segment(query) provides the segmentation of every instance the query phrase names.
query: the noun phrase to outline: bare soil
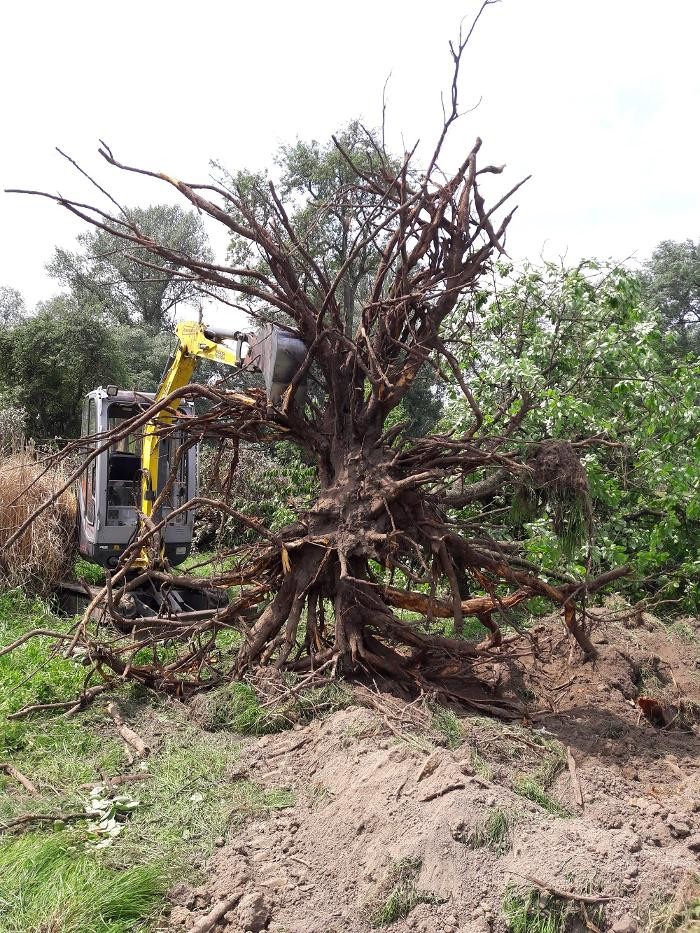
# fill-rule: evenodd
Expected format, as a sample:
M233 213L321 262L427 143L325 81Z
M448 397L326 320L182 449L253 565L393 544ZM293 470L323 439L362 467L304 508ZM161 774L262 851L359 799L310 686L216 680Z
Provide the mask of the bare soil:
M540 660L536 663L527 638L509 647L509 662L485 666L484 674L502 694L520 698L529 708L521 723L507 724L481 717L460 719L464 740L456 748L434 747L411 732L411 724L364 707L350 707L302 729L250 741L243 760L244 771L230 776L295 789L298 803L278 816L240 826L205 865L206 884L197 888L181 885L171 892L170 931L192 928L227 898L230 906L213 931L268 930L272 933L368 933L391 888L397 863L419 865L414 887L432 902L419 904L389 927L396 933L504 933L503 894L509 884L524 890L543 885L580 895L602 895L611 899L599 905L575 906L574 928L631 933L648 925L650 907L672 896L688 878L700 873L700 622L689 618L670 632L650 615L599 624L592 635L600 656L594 663L583 663L560 625L549 620L533 630ZM470 837L497 809L506 814L510 828L501 852L470 844ZM570 814L560 815L516 792L524 775L538 781L552 800ZM641 696L653 697L663 706L666 725L663 729L646 720L636 700ZM579 805L565 753L568 747L575 762L584 805Z

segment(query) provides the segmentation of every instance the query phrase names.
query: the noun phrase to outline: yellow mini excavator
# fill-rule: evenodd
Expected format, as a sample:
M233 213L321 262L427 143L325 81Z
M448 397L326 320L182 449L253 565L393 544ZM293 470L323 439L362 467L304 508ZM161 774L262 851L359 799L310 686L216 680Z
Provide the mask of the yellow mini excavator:
M184 508L169 521L169 516L197 495L197 448L192 446L184 455L177 456L184 439L177 430L163 438L162 428L174 425L177 416L172 409L163 408L149 421L131 434L127 434L98 455L83 474L78 491L78 521L79 553L88 561L104 566L108 572L117 567L121 554L134 538L139 526L139 513L165 523L161 535L162 553L172 566L181 563L190 553L193 537L193 512ZM88 447L94 449L100 444L99 437L115 429L190 382L199 359L262 373L270 402L277 403L306 356L305 344L297 335L277 325L266 324L254 335L211 329L197 322L185 321L176 326L178 345L166 368L157 393L127 391L111 385L91 391L85 399L82 416L82 433ZM174 469L176 473L170 493L166 496L157 516L153 515L153 506ZM193 412L192 402L181 402L178 409L185 414Z

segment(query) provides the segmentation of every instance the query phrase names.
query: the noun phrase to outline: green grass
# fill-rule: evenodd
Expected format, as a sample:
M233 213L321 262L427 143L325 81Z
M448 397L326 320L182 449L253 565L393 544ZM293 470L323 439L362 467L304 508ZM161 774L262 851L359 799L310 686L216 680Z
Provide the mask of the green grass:
M347 707L352 701L351 694L340 685L335 683L303 691L297 695L290 693L288 697L283 696L280 702L266 707L252 686L244 682L237 682L208 694L202 701L201 719L203 727L212 731L231 730L243 735L260 735L277 733L291 728L295 725L307 723L317 716ZM294 687L294 678L289 677L289 686Z
M464 740L464 731L460 722L456 715L452 711L436 704L431 707L432 715L432 727L441 736L444 745L451 749L455 749L461 745Z
M138 865L123 871L114 871L93 854L87 854L72 833L64 831L49 835L29 834L4 844L0 849L0 912L3 933L27 933L32 930L50 933L118 933L134 930L153 915L159 908L166 886L166 876L157 865Z
M566 753L564 748L559 742L553 741L543 741L543 745L546 750L545 758L537 769L534 775L534 780L546 790L550 788L556 778L566 765Z
M655 899L650 906L647 919L644 928L647 933L700 933L700 877L685 877L672 898Z
M404 858L393 864L382 892L367 906L366 913L368 921L373 928L384 927L407 917L417 904L438 904L444 902L431 892L419 890L416 883L423 862L417 858Z
M74 569L76 578L80 580L84 580L89 584L96 586L103 584L105 580L105 569L98 565L89 562L79 557L75 562Z
M486 780L490 780L492 776L492 771L490 765L480 753L477 748L471 748L470 757L471 764L476 774Z
M152 745L153 752L140 767L147 779L118 788L139 804L120 822L120 832L105 848L97 849L87 819L69 824L69 829L54 832L48 827L19 838L0 836L0 929L4 933L121 933L152 928L148 918L161 901L165 886L181 878L192 876L191 862L209 855L218 836L224 837L243 821L295 804L294 794L286 788L268 788L230 776L240 761L240 736L229 731L236 723L221 723L218 732L208 732L193 723L190 709L156 697L136 687L125 686L114 692L128 723ZM12 722L6 716L29 704L73 700L82 690L86 669L81 663L60 657L49 638L36 638L0 659L0 760L11 762L33 782L40 793L34 798L8 776L0 773L0 823L27 813L84 812L92 788L107 776L129 771L124 749L101 700L67 720L61 713L39 713ZM72 621L53 617L45 604L15 591L0 593L0 644L8 644L34 627L65 631ZM245 699L234 708L242 727L250 704ZM22 890L15 883L14 870L21 876Z
M523 893L510 883L506 888L502 903L502 910L508 933L564 933L570 917L575 910L569 902L550 896L544 895L533 889Z
M497 808L491 811L486 820L477 824L471 829L461 834L457 841L462 842L471 849L487 848L500 856L510 849L511 841L511 823L509 814L502 809Z
M525 776L521 776L513 782L513 789L515 793L535 803L542 808L553 815L561 817L572 817L572 813L555 801L537 781L531 777Z

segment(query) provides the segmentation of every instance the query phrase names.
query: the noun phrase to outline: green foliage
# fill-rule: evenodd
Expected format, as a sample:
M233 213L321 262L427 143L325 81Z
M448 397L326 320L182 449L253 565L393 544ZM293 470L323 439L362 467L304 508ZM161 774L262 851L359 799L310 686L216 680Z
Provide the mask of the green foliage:
M166 888L166 875L157 865L137 865L122 871L114 871L93 854L85 852L74 835L64 831L51 835L26 835L0 846L0 911L2 915L2 928L5 933L26 933L31 930L60 931L64 933L125 933L148 920L157 908Z
M499 855L504 854L510 847L510 839L511 827L509 814L501 808L494 808L486 820L476 825L457 839L472 849L487 848Z
M564 933L571 915L574 909L570 903L553 896L546 896L535 890L523 892L510 883L505 890L502 905L502 910L509 933Z
M464 740L464 731L460 722L454 712L443 707L435 703L432 707L432 728L442 736L444 743L448 748L454 749L460 746Z
M272 451L252 444L241 448L239 462L228 491L238 511L261 521L273 532L296 520L299 512L310 504L317 488L316 470L302 461L299 449L288 443L279 443ZM201 525L197 539L198 549L206 549L213 545L235 547L255 538L255 533L234 519L226 519L222 526L218 521L211 527ZM213 448L202 447L200 454L200 486L202 495L217 495L221 483L225 481L232 454L229 450L219 459L218 474L215 475L216 453Z
M18 752L30 741L24 720L8 721L6 717L27 704L59 702L71 699L79 693L84 677L84 669L73 660L67 660L50 652L51 641L46 638L35 638L26 642L14 651L0 657L0 749L7 753ZM0 644L7 645L34 628L48 628L66 629L65 624L50 616L44 603L39 600L26 597L20 590L0 592ZM56 735L52 733L37 736L30 740L53 753L72 733L72 720L63 720L64 726Z
M532 407L513 437L526 460L541 439L572 440L588 477L594 533L590 551L591 569L596 573L632 561L637 575L626 585L632 598L654 595L695 611L700 599L700 362L680 356L675 338L664 331L656 311L644 302L639 279L623 268L585 262L571 269L548 264L542 267L500 268L504 279L496 297L481 292L471 310L472 339L461 359L485 419L483 432L488 434L494 414L504 405L511 416L518 413L523 395L530 396ZM588 557L588 547L577 542L586 520L571 500L550 501L545 495L516 496L516 490L500 489L492 495L490 509L503 509L490 532L497 538L524 541L525 556L546 570L583 574ZM472 415L456 386L449 391L443 427L466 429ZM456 515L466 521L484 508L482 501Z
M261 702L253 687L247 683L239 681L211 693L203 698L202 725L210 731L226 730L245 735L257 735L272 734L290 729L295 725L308 723L315 717L347 707L353 701L350 693L339 684L333 683L319 687L304 690L297 694L290 693L288 698L281 698L279 702L267 706ZM290 687L294 688L294 677L288 674L286 678Z
M175 259L166 259L151 253L142 256L138 248L103 231L91 231L78 236L79 249L76 253L58 248L48 268L49 274L65 287L79 304L91 303L99 306L103 315L120 324L142 324L154 329L171 326L178 303L198 301L199 293L192 282L176 278L176 274L183 264ZM145 235L179 255L207 261L212 259L206 234L197 214L175 205L153 205L131 210L129 220ZM150 265L141 265L134 259L145 259Z
M443 902L433 893L417 889L416 881L421 869L422 861L418 858L406 857L394 863L381 893L367 907L366 911L370 925L375 928L384 927L407 917L417 904L438 904Z
M678 337L680 351L700 354L700 243L689 239L684 241L661 241L645 265L644 273L642 278L645 294L652 305L658 308L665 328Z
M565 818L572 815L568 810L559 804L549 795L541 784L533 778L528 776L521 776L513 782L513 791L517 794L535 803L542 808L553 815Z
M101 383L119 382L123 375L116 343L107 325L95 305L80 304L65 298L56 298L41 307L37 314L22 321L10 329L0 330L0 390L10 392L27 411L27 430L31 436L37 438L77 436L80 426L80 411L84 394Z
M121 325L109 329L116 348L118 365L122 375L119 386L126 389L136 389L146 392L155 392L159 385L172 351L177 342L174 334L168 330L164 331L145 325Z
M244 682L237 682L227 689L226 705L227 705L226 725L238 733L245 735L259 735L275 733L290 728L290 723L287 717L271 708L263 708L255 691L250 685Z
M105 577L105 571L103 567L89 562L79 557L75 563L74 570L76 579L83 580L92 585L99 585L104 583Z
M23 297L19 291L13 288L5 286L0 286L0 328L14 327L21 322L26 315L26 308Z

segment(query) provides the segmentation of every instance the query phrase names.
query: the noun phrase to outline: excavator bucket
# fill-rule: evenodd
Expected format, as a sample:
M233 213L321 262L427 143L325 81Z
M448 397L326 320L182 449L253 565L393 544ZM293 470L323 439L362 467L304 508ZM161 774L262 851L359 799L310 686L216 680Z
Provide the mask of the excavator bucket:
M292 332L276 324L264 324L250 340L247 364L261 371L265 382L268 398L275 405L279 403L283 394L300 368L306 356L307 349L302 339ZM295 395L295 404L303 403L304 381Z

